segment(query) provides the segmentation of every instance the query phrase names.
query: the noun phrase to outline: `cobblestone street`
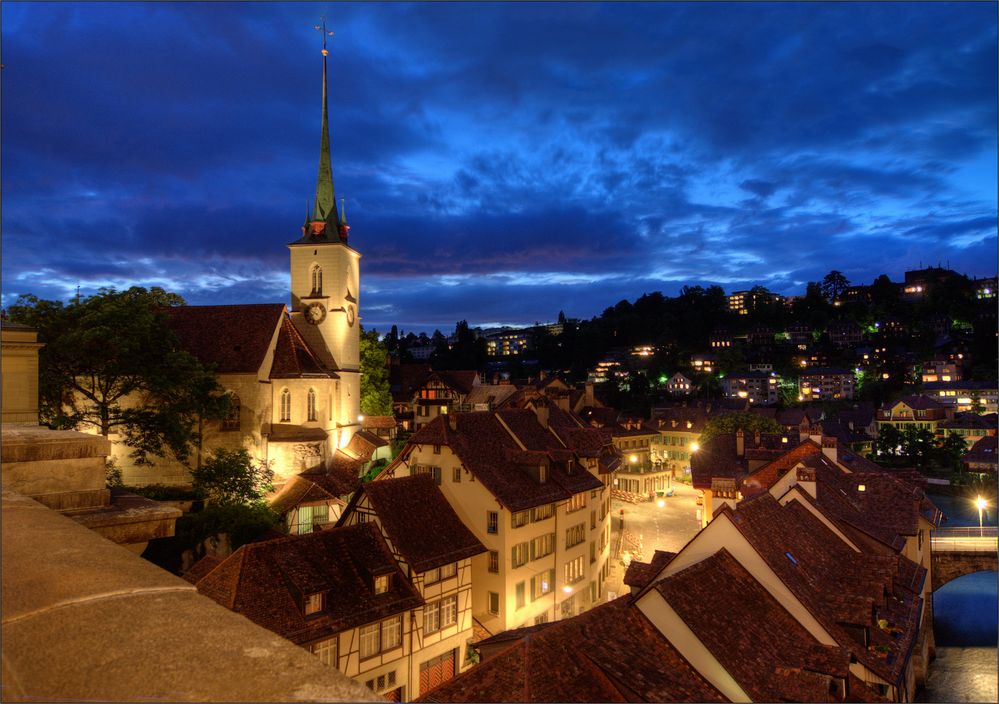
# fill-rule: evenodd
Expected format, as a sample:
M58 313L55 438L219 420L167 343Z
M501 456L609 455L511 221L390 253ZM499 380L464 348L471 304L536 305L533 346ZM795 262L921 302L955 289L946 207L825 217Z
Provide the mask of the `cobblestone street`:
M677 552L698 532L700 524L697 512L700 507L696 506L697 491L688 485L674 482L674 496L635 504L616 499L612 500L611 569L605 588L609 599L630 592L623 582L626 569L622 563L622 554L627 551L634 559L648 562L656 550ZM622 531L622 509L624 510Z

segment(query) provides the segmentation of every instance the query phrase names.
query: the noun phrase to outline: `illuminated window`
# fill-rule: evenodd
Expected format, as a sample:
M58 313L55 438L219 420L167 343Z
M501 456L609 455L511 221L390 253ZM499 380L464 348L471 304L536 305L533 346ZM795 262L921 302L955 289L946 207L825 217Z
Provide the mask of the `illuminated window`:
M310 388L307 397L307 421L317 421L316 404L316 394L314 390Z
M290 422L291 418L291 395L289 389L284 389L281 394L280 407L280 422Z
M864 484L860 484L857 488L859 492L863 492L866 491L866 487Z
M380 594L387 593L389 590L391 582L391 577L390 573L385 575L380 575L375 577L374 582L374 590L376 594Z
M323 593L314 593L306 596L304 603L304 614L309 615L317 613L323 609L324 599Z
M372 624L361 627L360 632L359 654L361 659L365 659L386 651L399 647L401 640L402 623L401 616L397 616L378 623Z
M494 511L487 511L487 533L492 534L498 534L498 513Z
M337 637L329 639L312 644L310 648L311 652L317 656L323 664L335 666L337 657Z

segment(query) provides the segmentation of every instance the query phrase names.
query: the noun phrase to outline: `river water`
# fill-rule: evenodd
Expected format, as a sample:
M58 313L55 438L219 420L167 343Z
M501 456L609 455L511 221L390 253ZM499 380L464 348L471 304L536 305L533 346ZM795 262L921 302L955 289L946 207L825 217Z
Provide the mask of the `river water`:
M999 648L999 597L997 593L997 575L994 571L967 575L951 582L933 595L937 658L930 666L928 684L917 695L918 702L996 702L999 697ZM967 499L938 495L929 496L948 518L942 527L978 526L978 513ZM994 506L983 518L984 525L996 525L996 510Z

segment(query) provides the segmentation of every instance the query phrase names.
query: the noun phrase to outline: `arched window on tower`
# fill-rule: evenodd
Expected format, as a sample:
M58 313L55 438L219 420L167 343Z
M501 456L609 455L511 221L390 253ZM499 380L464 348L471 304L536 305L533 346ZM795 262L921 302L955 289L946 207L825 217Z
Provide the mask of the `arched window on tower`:
M228 414L221 420L221 431L240 431L240 420L241 404L239 396L234 393L230 393L229 398L230 404Z
M282 391L280 407L280 422L290 422L291 418L291 396L290 392L287 388Z
M322 296L322 268L318 265L314 265L311 271L312 289L311 296Z
M315 390L310 388L308 392L307 403L307 421L317 421L316 402L316 395Z

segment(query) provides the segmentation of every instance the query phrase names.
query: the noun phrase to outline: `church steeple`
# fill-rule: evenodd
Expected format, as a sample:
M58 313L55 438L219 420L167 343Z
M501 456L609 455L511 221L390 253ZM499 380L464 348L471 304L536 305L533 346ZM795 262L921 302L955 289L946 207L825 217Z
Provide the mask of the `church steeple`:
M336 227L339 218L336 211L336 207L332 174L328 117L327 58L329 53L327 46L327 36L332 36L334 32L327 32L324 19L322 25L317 27L323 34L322 118L321 135L321 148L315 200L312 217L313 221L323 221Z

